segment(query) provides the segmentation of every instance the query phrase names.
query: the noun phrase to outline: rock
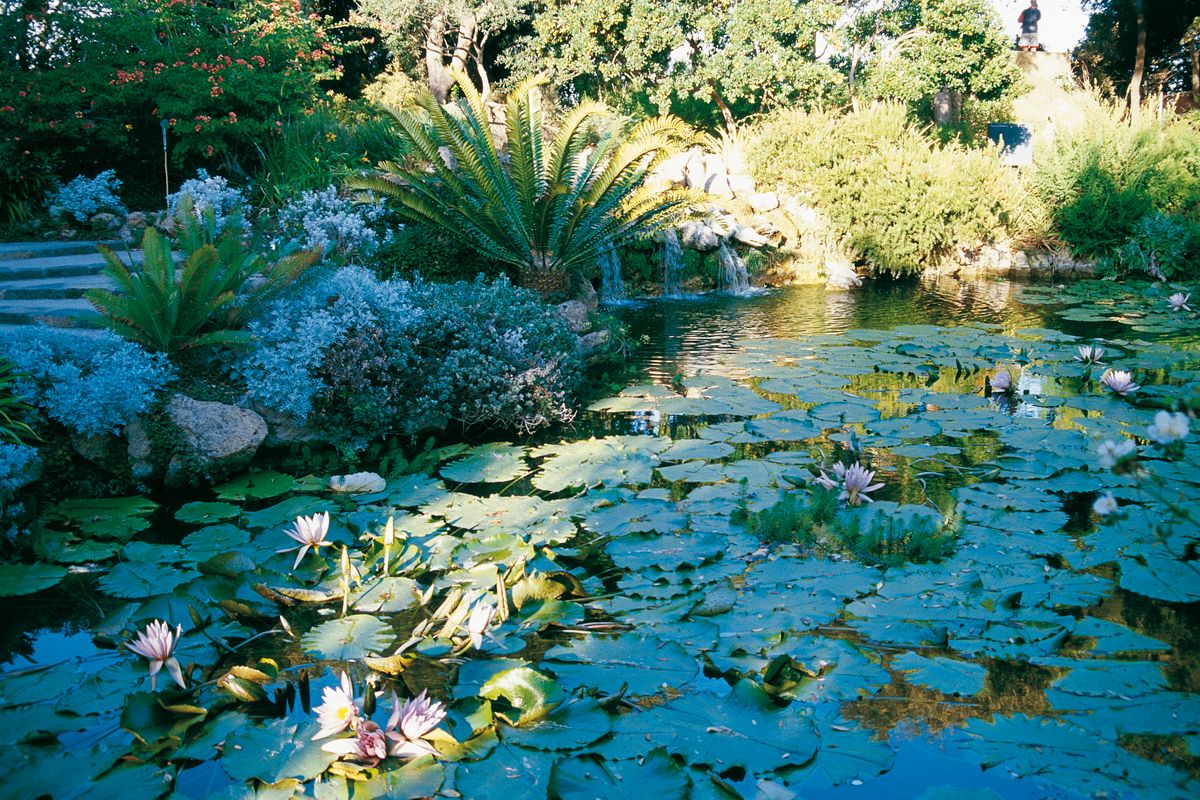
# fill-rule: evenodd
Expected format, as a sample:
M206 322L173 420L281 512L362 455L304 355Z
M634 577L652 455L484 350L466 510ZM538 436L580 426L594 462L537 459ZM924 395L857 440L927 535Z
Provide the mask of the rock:
M714 196L724 198L734 198L734 193L729 183L724 162L720 156L710 154L689 160L687 171L687 181L689 186L703 190Z
M259 403L243 400L242 404L264 419L268 428L268 434L263 443L269 447L282 446L312 442L325 442L325 438L317 428L308 427L291 415L265 406Z
M374 493L383 491L386 487L386 480L374 472L361 472L352 474L330 477L329 487L332 491L342 493Z
M862 282L849 260L842 257L829 257L825 263L826 281L827 288L844 290L859 286Z
M135 481L146 481L152 478L157 471L152 459L152 452L151 439L145 423L140 419L127 424L124 431L131 474Z
M74 434L69 437L72 450L92 464L110 472L122 463L124 448L120 438L108 433L101 433L88 436Z
M94 226L98 228L113 229L119 228L121 224L117 219L116 215L105 212L101 212L92 216L89 221Z
M693 221L687 221L678 230L680 244L685 248L706 252L716 249L720 243L720 237L708 226L701 222Z
M167 468L167 483L176 485L182 482L189 482L198 475L210 479L216 473L224 472L247 463L267 436L268 426L262 417L251 410L217 402L199 401L177 393L169 401L166 408L167 416L178 432L177 448Z
M611 337L610 330L603 329L578 337L577 342L577 348L580 355L586 358L599 354L607 350Z
M775 192L766 192L764 193L754 193L749 195L748 202L752 209L757 213L765 213L779 208L780 204L778 196Z
M658 165L652 174L650 178L661 180L668 185L686 185L688 180L687 170L689 162L693 157L693 152L685 151L676 154L666 159Z
M708 222L709 226L719 239L726 240L733 236L739 225L738 221L731 215L723 214L715 217Z
M741 243L756 248L765 246L768 242L768 238L749 226L743 225L738 225L733 232L732 238Z
M756 182L751 176L742 174L734 174L727 177L728 185L735 196L741 198L746 198L751 196L755 193L757 186Z
M128 213L125 224L133 228L145 228L148 224L148 218L146 212L135 212L137 211Z
M566 322L570 330L574 333L582 333L590 329L591 325L587 305L579 300L571 300L557 305L557 312Z

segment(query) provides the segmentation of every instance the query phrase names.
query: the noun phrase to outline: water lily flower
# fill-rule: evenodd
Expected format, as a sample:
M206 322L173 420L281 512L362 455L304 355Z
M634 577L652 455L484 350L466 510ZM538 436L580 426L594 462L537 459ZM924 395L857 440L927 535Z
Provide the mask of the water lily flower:
M156 690L156 678L159 671L165 666L170 676L180 688L186 689L186 684L179 662L172 654L181 636L181 625L177 625L173 633L167 621L155 620L148 624L145 630L138 632L137 639L127 645L130 650L148 659L152 690Z
M329 512L324 512L307 517L299 515L295 520L292 529L285 531L287 535L300 544L298 547L282 549L276 552L282 553L299 550L293 568L297 568L304 556L310 548L316 551L323 546L331 543L324 541L329 529Z
M1168 445L1186 438L1190 432L1190 421L1188 416L1183 412L1171 413L1164 410L1158 412L1155 416L1153 424L1148 427L1147 434L1150 439L1161 445Z
M428 699L425 689L417 696L407 701L402 706L393 692L393 710L386 727L385 734L391 742L388 754L404 758L410 758L428 754L436 754L436 749L423 739L446 717L446 710L442 704Z
M1096 500L1093 506L1093 511L1100 516L1107 516L1117 511L1119 507L1118 503L1111 492L1106 492Z
M321 750L343 756L347 756L374 766L388 756L388 743L383 730L375 723L369 720L357 724L354 737L333 740L322 745Z
M842 490L838 497L847 501L848 505L856 506L864 502L873 502L867 493L883 487L883 483L870 484L877 472L865 468L858 462L848 467L839 463L834 465L833 469L842 481Z
M1191 311L1190 307L1187 303L1190 298L1190 294L1185 294L1181 292L1170 295L1167 299L1172 311Z
M1006 369L1001 368L991 376L991 384L993 393L1004 393L1012 390L1012 377Z
M838 483L831 478L821 469L819 476L813 479L817 484L828 490L833 490L838 487Z
M321 705L316 708L320 730L311 739L316 740L329 737L354 726L360 720L359 705L353 695L353 688L347 675L343 670L338 687L324 687Z
M1133 440L1123 439L1119 442L1108 440L1102 442L1097 449L1099 465L1105 469L1112 469L1123 461L1136 454L1137 447Z
M1101 376L1101 383L1120 396L1125 396L1141 388L1141 387L1133 382L1132 375L1127 371L1110 369Z
M491 624L496 614L496 607L490 604L479 601L472 608L466 624L467 632L473 647L479 649L482 645L483 635Z
M1102 347L1091 345L1080 345L1078 348L1078 353L1074 358L1079 361L1089 365L1096 365L1103 364L1101 360L1105 351Z

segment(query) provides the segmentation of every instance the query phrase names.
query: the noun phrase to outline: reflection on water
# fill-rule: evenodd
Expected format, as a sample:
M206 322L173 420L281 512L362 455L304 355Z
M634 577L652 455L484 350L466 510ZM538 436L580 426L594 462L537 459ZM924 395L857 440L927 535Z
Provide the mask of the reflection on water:
M874 281L850 292L830 292L819 286L803 286L764 291L744 298L715 293L622 304L607 309L626 324L632 337L645 343L632 358L652 381L668 383L675 374L691 375L718 367L723 356L733 352L739 339L790 338L840 334L856 328L889 329L908 324L953 325L968 322L995 324L1006 330L1044 325L1044 309L1021 306L1012 298L1019 285L1009 281L962 281L942 278L919 283L914 280Z

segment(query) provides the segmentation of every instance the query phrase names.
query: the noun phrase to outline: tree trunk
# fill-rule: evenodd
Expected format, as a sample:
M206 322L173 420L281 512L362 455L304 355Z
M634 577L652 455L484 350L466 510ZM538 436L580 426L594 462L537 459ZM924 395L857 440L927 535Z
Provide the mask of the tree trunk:
M436 101L443 104L448 101L453 80L445 64L444 59L446 16L443 12L433 16L426 30L425 45L425 61L429 87Z
M1193 108L1200 108L1200 39L1193 39L1190 49L1191 67L1191 92Z
M1135 8L1137 16L1137 45L1134 68L1129 88L1131 118L1134 124L1137 124L1140 118L1141 104L1141 87L1145 65L1147 36L1144 6L1144 0L1135 0Z
M710 85L713 98L721 113L726 130L731 136L736 134L736 124L732 113L721 94L715 80L710 79Z

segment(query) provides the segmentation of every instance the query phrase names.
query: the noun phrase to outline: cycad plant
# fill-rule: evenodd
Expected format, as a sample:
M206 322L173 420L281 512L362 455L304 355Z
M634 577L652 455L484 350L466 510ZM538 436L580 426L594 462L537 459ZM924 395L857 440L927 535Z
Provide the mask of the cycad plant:
M33 418L35 411L23 398L17 390L18 374L13 364L9 360L0 358L0 443L14 444L18 445L39 438L27 421Z
M244 327L255 314L310 267L321 254L317 250L293 252L270 265L241 238L241 225L229 223L218 237L212 210L196 215L189 199L185 197L179 209L180 231L177 239L184 259L177 263L169 243L156 229L146 228L142 244L143 264L135 271L109 249L100 247L107 262L105 273L117 286L116 290L91 290L85 295L104 317L106 324L124 337L154 351L172 355L206 346L233 347L246 346L250 337Z
M401 138L411 156L406 166L384 161L378 174L353 180L351 186L396 199L403 215L413 221L432 225L516 269L521 283L546 294L566 288L568 272L596 262L599 252L631 235L654 230L682 213L697 197L684 190L654 191L643 182L655 165L693 137L693 132L675 117L655 117L629 128L611 128L597 139L591 135L592 123L607 116L608 110L600 103L586 100L566 114L556 135L548 141L540 102L541 76L525 80L508 95L505 111L505 148L498 148L482 98L466 75L455 75L462 98L442 106L426 91L415 106L397 113Z

